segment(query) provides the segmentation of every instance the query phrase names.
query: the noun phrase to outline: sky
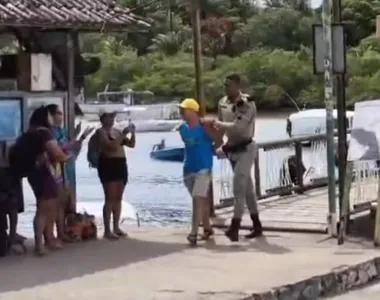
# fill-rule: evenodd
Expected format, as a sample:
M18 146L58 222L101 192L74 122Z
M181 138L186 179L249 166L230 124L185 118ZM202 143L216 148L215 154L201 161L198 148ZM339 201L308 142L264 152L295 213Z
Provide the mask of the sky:
M322 4L322 0L311 0L311 5L313 8L318 7Z

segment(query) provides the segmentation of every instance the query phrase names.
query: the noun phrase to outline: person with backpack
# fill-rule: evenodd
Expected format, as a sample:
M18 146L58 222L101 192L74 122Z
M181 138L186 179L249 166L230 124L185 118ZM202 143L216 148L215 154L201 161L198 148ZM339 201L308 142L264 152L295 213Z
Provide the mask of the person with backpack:
M45 250L43 244L43 234L46 229L47 245L54 249L60 246L56 244L53 232L54 222L56 218L55 211L58 199L58 187L55 178L51 172L50 165L56 163L65 163L69 158L61 149L51 132L52 118L46 106L41 106L34 111L31 116L28 130L20 136L10 150L9 155L9 161L11 170L16 178L27 178L36 198L37 209L34 220L35 253L40 256L45 254Z
M122 132L113 127L116 114L115 112L100 111L99 115L101 126L94 134L89 141L87 157L90 166L97 169L99 178L103 187L105 198L105 203L103 209L104 233L105 239L114 240L127 236L119 227L122 205L122 199L125 188L128 181L128 172L126 156L124 147L134 148L136 143L135 130L135 126L131 123ZM110 220L113 215L113 231L111 231ZM128 133L131 137L126 137Z
M207 240L214 234L210 224L208 196L212 180L212 174L214 147L214 141L220 144L223 135L214 130L207 122L203 124L199 114L200 107L195 99L186 99L180 103L180 112L185 122L181 124L178 130L185 145L185 158L183 166L183 171L184 183L192 198L192 222L191 231L187 238L188 242L192 245L196 245L198 238L198 229L201 222L203 223L204 232L201 240Z
M65 212L74 213L76 212L75 205L76 201L75 196L75 162L80 152L83 142L92 131L92 128L87 128L79 138L78 137L81 132L81 123L76 127L74 139L70 140L67 130L62 126L63 122L63 113L57 104L49 104L47 108L52 117L53 121L52 132L62 149L62 150L71 155L70 161L69 159L65 164L57 163L52 170L55 174L56 181L59 187L59 194L56 225L59 242L71 242L70 238L64 234Z

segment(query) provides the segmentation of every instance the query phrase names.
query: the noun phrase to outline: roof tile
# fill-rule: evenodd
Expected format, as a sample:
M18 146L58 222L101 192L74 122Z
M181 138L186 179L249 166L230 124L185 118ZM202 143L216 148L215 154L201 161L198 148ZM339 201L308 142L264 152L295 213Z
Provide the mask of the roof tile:
M129 8L118 6L114 0L0 0L0 23L10 26L20 27L23 26L30 26L64 28L69 28L73 27L78 28L94 29L95 30L103 28L118 29L127 29L131 26L138 27L149 27L149 22L145 19L132 13Z

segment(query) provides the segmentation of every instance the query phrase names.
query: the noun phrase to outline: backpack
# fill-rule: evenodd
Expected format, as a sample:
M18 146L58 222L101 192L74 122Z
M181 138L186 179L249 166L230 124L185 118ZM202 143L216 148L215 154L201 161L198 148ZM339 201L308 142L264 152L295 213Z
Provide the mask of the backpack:
M96 130L94 134L91 137L88 143L87 158L89 165L90 168L98 168L98 164L100 152L99 145L99 130Z
M9 165L12 173L16 178L21 179L27 177L28 173L34 168L38 155L41 154L38 147L30 147L31 140L27 134L29 133L23 133L16 141L14 145L10 147L8 159L9 159Z

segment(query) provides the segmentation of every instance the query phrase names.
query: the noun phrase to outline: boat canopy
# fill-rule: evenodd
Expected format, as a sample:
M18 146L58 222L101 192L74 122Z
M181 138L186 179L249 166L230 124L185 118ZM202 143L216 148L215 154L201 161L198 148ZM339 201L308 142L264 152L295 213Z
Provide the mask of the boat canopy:
M149 91L134 91L130 89L125 91L114 91L110 92L106 91L97 93L97 102L100 103L126 104L127 105L139 105L150 104L154 103L155 96L153 92Z
M324 109L307 109L309 110L304 110L294 113L291 114L288 118L291 122L296 120L313 118L313 119L317 118L321 118L325 119L326 117L326 110ZM354 111L346 111L346 117L351 119L354 115ZM333 111L333 115L334 119L337 119L337 111L335 108Z

